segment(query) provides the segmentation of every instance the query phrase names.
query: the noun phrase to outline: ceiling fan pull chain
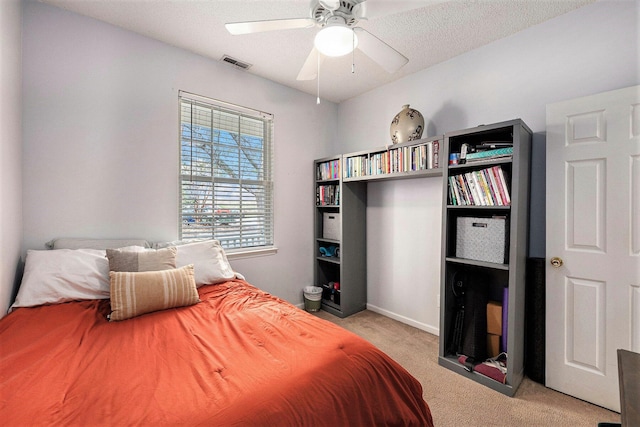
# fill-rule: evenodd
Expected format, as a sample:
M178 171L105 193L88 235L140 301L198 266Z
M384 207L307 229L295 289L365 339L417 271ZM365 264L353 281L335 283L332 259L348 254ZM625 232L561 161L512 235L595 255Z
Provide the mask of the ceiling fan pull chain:
M355 72L355 32L356 31L352 30L352 69L351 71L353 75Z
M320 103L320 58L320 54L318 51L317 58L317 98L316 102L318 106Z

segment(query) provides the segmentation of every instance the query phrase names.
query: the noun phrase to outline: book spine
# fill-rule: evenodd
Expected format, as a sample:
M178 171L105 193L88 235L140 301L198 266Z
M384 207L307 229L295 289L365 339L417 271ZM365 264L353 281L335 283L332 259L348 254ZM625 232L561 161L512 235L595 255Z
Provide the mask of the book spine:
M479 186L478 182L477 182L474 174L470 172L466 174L467 180L471 189L475 203L473 204L480 206L484 205L483 198L481 198L481 195L479 190Z
M449 183L448 187L449 193L449 204L452 205L458 205L457 198L456 200L454 186L455 184L453 175L448 178Z
M498 186L498 178L495 174L495 169L491 168L487 170L487 174L490 179L490 181L493 191L493 193L496 199L499 206L504 206L505 204L502 198L502 196L500 190Z
M466 184L464 175L458 175L458 182L461 189L462 195L464 199L465 205L473 205L473 197L470 192L467 184Z
M498 199L490 178L490 176L489 169L484 169L479 172L483 175L484 182L485 181L489 191L490 200L492 205L495 206L499 206Z
M405 171L409 171L410 169L411 159L409 147L403 147L404 157L404 161L403 170Z
M394 172L399 172L399 151L397 148L394 152L393 160Z
M462 175L462 176L467 189L470 196L470 204L474 205L478 205L479 203L477 199L477 195L475 193L474 184L471 180L470 173L466 173Z
M439 155L440 141L436 140L432 142L433 146L433 168L439 168L440 166L439 159Z
M458 180L454 180L457 200L459 205L466 205L466 200L465 202L464 196L462 192L462 189Z
M390 159L389 152L385 152L385 173L390 173L391 169Z
M409 170L415 171L417 168L417 161L418 163L417 154L414 146L410 148L411 156L411 169Z
M465 186L469 199L469 205L477 205L477 200L475 199L472 191L468 181L466 175L462 175L462 181Z
M500 178L500 182L502 187L504 190L504 200L506 201L506 205L508 206L512 203L511 202L509 191L504 173L502 169L503 168L498 168L497 171Z
M483 192L483 196L485 200L487 206L492 206L493 204L489 188L484 176L484 174L480 171L476 171L476 175L478 178L479 183L480 181L481 188Z

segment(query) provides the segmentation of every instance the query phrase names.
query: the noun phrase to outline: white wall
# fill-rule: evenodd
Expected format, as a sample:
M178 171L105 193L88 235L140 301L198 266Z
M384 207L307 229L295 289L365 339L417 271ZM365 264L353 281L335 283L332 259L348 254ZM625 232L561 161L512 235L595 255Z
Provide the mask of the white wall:
M22 250L23 227L22 216L22 40L22 6L20 0L0 1L0 202L0 318L6 314L14 292L14 284Z
M530 256L544 257L544 190L545 105L557 101L629 86L640 83L639 62L639 31L640 1L601 1L531 28L342 103L339 107L339 141L334 151L343 153L367 149L388 144L389 124L394 115L407 103L422 112L427 122L425 137L456 130L522 117L534 133ZM369 184L368 233L368 306L429 331L438 331L439 321L436 297L439 293L441 181L437 178Z
M229 67L223 64L98 21L36 2L26 2L24 15L24 244L26 249L44 249L44 242L57 237L84 237L107 238L137 237L152 240L174 240L178 232L178 89L272 113L275 117L275 241L280 250L276 255L234 260L232 266L244 274L251 283L294 303L302 303L302 287L313 282L313 159L326 155L327 144L336 137L337 105L329 102L316 106L314 97Z

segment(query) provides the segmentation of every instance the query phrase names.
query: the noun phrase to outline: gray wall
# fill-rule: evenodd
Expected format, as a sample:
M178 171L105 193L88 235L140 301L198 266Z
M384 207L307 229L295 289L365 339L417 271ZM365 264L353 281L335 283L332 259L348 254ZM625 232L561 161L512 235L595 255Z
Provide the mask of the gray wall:
M22 6L20 0L0 1L0 147L0 318L4 316L12 298L17 269L20 263L23 236L22 215L22 98L21 94L22 82L22 26Z
M545 249L545 107L548 103L639 84L639 31L640 1L600 1L493 43L339 104L339 142L333 151L349 152L368 149L390 143L388 136L391 118L407 103L422 112L428 124L424 137L520 117L534 130L533 152L530 256L543 257ZM438 330L439 256L439 230L432 229L440 224L441 186L439 178L369 184L368 235L369 307L430 331Z
M150 240L172 240L178 237L178 89L273 113L275 118L275 242L279 249L276 255L231 260L232 266L256 286L295 303L302 303L302 286L312 284L313 268L313 159L324 155L329 141L336 138L335 126L326 126L337 121L337 105L329 102L317 106L314 97L131 32L89 18L36 2L26 2L24 16L24 249L44 249L44 242L56 237L143 238Z

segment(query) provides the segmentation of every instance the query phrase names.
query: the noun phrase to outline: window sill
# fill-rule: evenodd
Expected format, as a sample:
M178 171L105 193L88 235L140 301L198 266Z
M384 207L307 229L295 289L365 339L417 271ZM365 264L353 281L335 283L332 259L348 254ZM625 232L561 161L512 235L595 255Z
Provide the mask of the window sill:
M276 247L265 247L267 248L251 249L240 249L236 251L225 251L228 259L230 260L237 259L254 257L275 255L279 249Z

